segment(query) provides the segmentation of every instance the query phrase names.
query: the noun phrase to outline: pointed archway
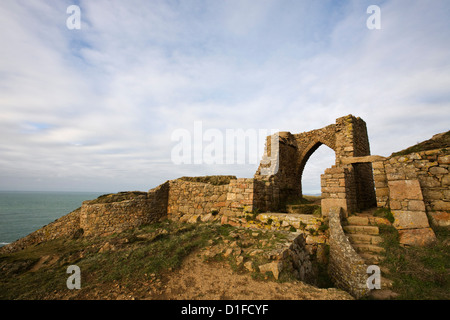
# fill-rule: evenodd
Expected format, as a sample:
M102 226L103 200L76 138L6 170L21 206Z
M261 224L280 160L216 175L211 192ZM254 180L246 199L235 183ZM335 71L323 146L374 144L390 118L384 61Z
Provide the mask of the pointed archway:
M264 210L274 210L288 199L294 197L302 197L302 175L306 164L313 153L323 144L335 151L335 164L332 169L347 170L350 174L346 182L346 188L340 190L336 196L345 198L346 202L350 203L349 208L354 208L372 203L376 196L373 190L373 174L371 166L362 165L355 168L353 166L344 164L343 160L353 157L358 157L370 155L369 141L365 122L360 118L350 115L336 119L336 124L329 125L323 128L297 134L292 134L288 132L280 132L267 138L266 151L273 139L278 142L277 150L271 150L271 155L265 154L255 175L255 180L263 182L264 186L257 200L263 203L260 207ZM273 170L267 170L268 165Z

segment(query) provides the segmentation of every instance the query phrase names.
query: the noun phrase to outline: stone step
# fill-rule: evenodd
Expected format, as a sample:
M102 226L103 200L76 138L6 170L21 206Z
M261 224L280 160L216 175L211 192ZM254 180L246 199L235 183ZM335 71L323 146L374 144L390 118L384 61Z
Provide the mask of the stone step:
M374 235L378 235L379 233L379 228L375 226L368 226L350 225L346 225L348 226L343 226L344 233L345 232L351 234L361 234Z
M346 218L347 219L348 225L368 226L369 224L369 219L368 217L360 216L350 216Z
M349 225L372 226L376 226L380 224L387 225L391 225L391 224L386 218L376 217L366 214L359 214L354 216L350 216L346 218L348 226Z
M367 265L376 265L382 261L383 259L380 255L372 253L362 252L364 253L359 253L359 256L364 260Z
M369 244L352 244L353 248L359 253L380 253L384 252L384 248L375 245Z
M357 234L347 234L347 236L351 244L372 244L376 245L381 243L383 239L381 237L373 235L367 234L359 234L355 233Z
M296 205L287 205L286 208L288 213L295 214L308 214L312 215L320 206L315 204L298 204Z

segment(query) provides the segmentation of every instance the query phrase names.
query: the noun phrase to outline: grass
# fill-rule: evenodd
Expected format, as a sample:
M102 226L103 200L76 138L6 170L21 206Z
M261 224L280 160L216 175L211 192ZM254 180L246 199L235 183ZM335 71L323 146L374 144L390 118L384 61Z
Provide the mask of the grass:
M449 147L450 145L450 131L447 131L441 136L437 139L431 139L418 143L415 145L401 151L393 153L392 154L391 156L398 156L407 155L412 153L430 150L437 149L443 149L443 150Z
M190 177L183 177L179 178L180 180L192 182L197 182L206 183L214 185L224 185L229 184L231 180L237 179L236 176L226 175L216 175L212 176L208 176Z
M377 210L372 214L376 217L386 218L390 223L394 223L395 219L392 213L389 208L385 208L379 207L381 208L377 208Z
M121 202L123 201L135 199L135 198L140 196L145 197L147 196L147 192L137 191L129 191L125 192L121 192L113 194L106 194L102 195L95 199L89 201L90 204L99 204L106 203Z
M117 280L125 286L134 284L151 274L160 276L165 272L179 267L185 257L195 250L205 246L209 240L218 235L227 235L230 231L230 226L200 224L196 225L187 225L176 223L167 222L148 225L104 238L74 240L57 240L44 243L13 254L0 256L0 299L40 299L48 297L49 293L60 290L66 290L67 267L72 264L80 266L82 277L82 287L87 289ZM56 256L59 260L52 265L33 271L29 270L45 255ZM98 251L107 242L114 246L116 250L103 252Z
M385 241L381 244L385 248L384 259L381 265L389 269L388 278L394 282L393 291L399 294L398 299L405 300L450 300L450 254L446 240L449 240L450 231L448 227L436 228L435 232L438 239L434 245L423 247L405 247L400 245L398 241L398 234L395 228L391 226L380 226L380 233Z
M219 244L225 247L234 241L239 248L274 249L278 242L285 240L284 233L275 233L236 228L228 225L202 223L190 224L168 221L151 224L102 238L86 238L49 241L36 246L32 246L16 253L0 255L0 299L55 299L59 292L67 292L66 281L69 276L66 271L69 265L75 264L81 268L82 290L89 292L93 289L98 292L117 283L122 286L131 288L148 279L162 278L167 273L179 268L186 257L193 252L209 246ZM244 257L257 265L268 262L267 258L262 254ZM56 261L44 265L36 270L30 270L40 262L43 256L55 257ZM230 256L224 260L237 270L243 269L242 265L237 267L235 257ZM113 249L102 251L106 243Z

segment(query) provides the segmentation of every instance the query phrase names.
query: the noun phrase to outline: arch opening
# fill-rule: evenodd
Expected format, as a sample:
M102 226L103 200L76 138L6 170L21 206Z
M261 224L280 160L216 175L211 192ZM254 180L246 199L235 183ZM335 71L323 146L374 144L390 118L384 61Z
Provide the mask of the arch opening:
M330 148L322 143L318 143L311 149L307 157L305 157L301 168L300 169L300 174L302 193L303 196L321 196L321 181L320 177L324 172L328 168L335 164L335 152Z

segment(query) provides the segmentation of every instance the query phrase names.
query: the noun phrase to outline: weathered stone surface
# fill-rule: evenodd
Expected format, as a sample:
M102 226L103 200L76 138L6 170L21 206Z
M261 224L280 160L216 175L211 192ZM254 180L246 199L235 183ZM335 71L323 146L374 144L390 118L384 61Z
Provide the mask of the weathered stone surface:
M450 213L447 211L432 211L428 213L429 218L430 216L430 221L433 226L444 227L450 226Z
M341 158L341 163L344 164L362 163L366 163L379 162L385 160L386 158L381 156L375 155L369 155L371 156L355 157L351 157ZM379 164L378 167L381 167Z
M321 200L321 204L322 214L325 216L327 216L331 208L336 207L338 207L343 208L344 212L348 212L347 201L346 199L337 199L327 198Z
M394 216L395 220L393 224L397 229L405 229L424 228L429 227L429 225L426 213L423 211L399 211L393 210L392 212Z
M417 246L423 246L431 244L436 241L436 236L431 228L422 228L418 229L399 230L399 240L400 244L406 245Z
M450 164L450 155L442 155L438 157L438 162L441 164L446 164L446 165Z
M438 211L450 211L450 202L448 201L447 201L440 200L430 201L432 209Z
M390 193L391 199L401 200L405 199L414 200L423 200L422 192L420 187L419 180L399 180L397 181L390 181L388 182Z
M253 272L254 270L253 265L251 261L248 261L244 263L244 266L248 271Z
M262 273L271 272L275 278L276 279L280 278L279 277L279 275L282 270L282 263L280 262L279 262L276 261L261 265L258 267L260 272Z
M341 208L335 207L330 210L329 218L330 220L330 245L329 268L329 273L331 277L336 285L352 294L353 296L358 298L368 294L369 291L366 284L367 276L366 272L367 268L362 258L358 255L345 234L341 225Z
M348 216L347 219L348 223L352 225L367 225L369 224L369 220L368 217L354 216Z
M435 167L431 167L429 170L429 171L432 175L447 174L448 174L448 170L447 169L442 167L437 166Z
M425 205L423 201L421 200L412 200L408 201L408 210L415 211L425 211Z

